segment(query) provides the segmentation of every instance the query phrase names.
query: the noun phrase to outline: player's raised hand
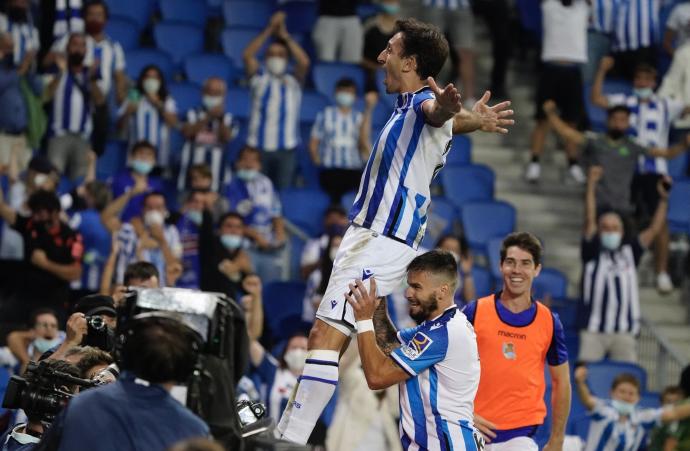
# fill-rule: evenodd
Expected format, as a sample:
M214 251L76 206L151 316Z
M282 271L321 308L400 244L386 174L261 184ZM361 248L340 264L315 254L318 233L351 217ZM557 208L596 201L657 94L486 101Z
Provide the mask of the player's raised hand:
M436 83L433 77L428 77L427 82L434 93L437 104L444 110L454 114L460 112L462 108L460 100L460 95L456 87L450 82L445 88L441 89Z
M347 301L353 308L355 319L358 321L372 319L377 306L376 287L376 283L374 277L371 277L369 290L368 291L360 279L357 279L354 284L349 284L350 292L345 294L345 297Z
M509 131L505 127L513 125L515 122L512 118L514 111L507 108L511 105L510 101L501 102L493 106L489 106L488 102L491 96L491 92L487 90L479 100L475 104L471 110L479 116L481 121L480 130L491 133L498 133L505 134Z

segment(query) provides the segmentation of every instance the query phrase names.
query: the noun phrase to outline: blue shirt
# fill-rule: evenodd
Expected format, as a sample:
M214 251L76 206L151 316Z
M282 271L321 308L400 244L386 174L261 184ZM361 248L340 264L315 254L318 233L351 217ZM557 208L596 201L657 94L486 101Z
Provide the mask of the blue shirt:
M115 176L111 181L111 187L114 199L128 191L136 184L130 171L127 170ZM132 197L123 211L121 215L121 221L126 222L140 214L143 206L143 200L146 194L142 193ZM149 191L157 191L162 192L163 188L162 182L156 177L148 176L148 185Z
M177 281L176 286L183 288L190 288L199 289L201 269L200 271L199 248L199 227L195 224L186 216L182 216L176 224L182 246L182 274Z
M75 213L70 220L70 226L82 235L84 250L84 255L82 261L82 276L80 286L72 288L87 289L93 291L97 291L100 286L100 278L106 261L111 251L111 233L103 224L100 217L100 213L94 209L88 209Z
M246 181L234 177L225 189L225 195L229 202L231 211L235 211L243 217L246 225L256 230L268 241L272 241L273 219L281 216L282 209L279 197L276 193L273 185L269 178L259 172L253 179Z
M23 96L20 90L20 78L15 68L0 65L0 132L16 134L22 133L26 130L28 121L28 114L26 104Z
M195 437L206 437L210 435L209 428L204 422L176 400L163 387L153 384L149 386L138 383L132 374L123 373L119 380L111 384L86 391L76 396L56 419L57 427L63 430L58 451L91 450L107 451L148 450L164 450L179 441Z

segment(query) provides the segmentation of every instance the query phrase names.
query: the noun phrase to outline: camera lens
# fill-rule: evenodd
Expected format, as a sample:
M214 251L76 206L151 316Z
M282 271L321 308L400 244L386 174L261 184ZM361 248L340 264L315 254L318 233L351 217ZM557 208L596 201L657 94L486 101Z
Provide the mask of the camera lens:
M87 317L87 322L90 327L95 330L100 330L104 329L105 325L105 322L102 317L98 316L89 316L91 317Z

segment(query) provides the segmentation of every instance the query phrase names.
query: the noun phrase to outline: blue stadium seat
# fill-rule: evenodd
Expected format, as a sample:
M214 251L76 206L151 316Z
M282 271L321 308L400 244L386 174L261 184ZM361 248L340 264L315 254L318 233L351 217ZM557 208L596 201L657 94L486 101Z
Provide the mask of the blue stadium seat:
M140 73L143 68L151 64L158 66L166 79L168 80L172 79L173 71L173 63L171 57L166 53L160 50L154 49L135 49L127 52L126 56L127 62L126 69L126 73L128 77L134 80L138 79Z
M473 164L461 166L451 166L444 168L441 172L441 181L446 198L454 202L456 206L461 207L466 203L472 201L481 201L493 199L494 193L495 175L492 169L485 165Z
M475 265L472 269L472 275L475 287L476 297L479 298L487 296L493 293L492 285L491 280L491 276L490 272L486 269Z
M422 247L430 249L435 247L439 239L443 236L451 233L455 230L459 217L457 209L453 203L441 196L434 196L428 210L426 234L421 244Z
M500 251L504 237L501 236L490 239L487 244L487 254L490 271L495 280L502 280L502 274L500 268Z
M295 332L302 329L303 325L301 320L304 294L306 289L305 283L301 282L270 282L265 285L263 291L263 301L264 311L267 312L266 319L270 332L275 339L286 339Z
M229 86L234 85L236 80L242 76L241 70L234 66L233 62L223 54L197 54L186 57L184 61L184 70L188 80L201 86L208 77L219 77L225 80Z
M454 135L452 139L451 149L446 157L446 164L450 166L457 166L471 164L472 145L472 141L467 135Z
M593 131L600 132L604 132L606 128L606 121L607 119L605 110L593 104L590 98L591 86L586 84L584 87L583 95L586 112L590 122L590 127Z
M661 408L661 403L660 394L655 392L643 392L640 397L639 406L645 408Z
M275 6L272 1L242 0L225 0L222 7L224 22L227 27L249 27L264 28L269 22L270 18L273 13Z
M587 416L583 416L573 417L571 413L571 417L569 420L569 427L568 434L579 436L583 441L586 441L589 429L591 419ZM574 399L577 395L573 394Z
M249 120L251 102L249 90L245 88L229 88L226 97L226 105L227 111L231 112L235 116L240 119L245 120Z
M154 27L154 38L156 42L156 46L170 55L175 66L181 66L183 59L189 55L202 52L204 43L203 29L193 25L177 22L161 22Z
M302 34L311 33L314 27L317 17L317 2L306 0L293 0L281 5L279 9L286 13L286 24L288 31L292 34Z
M7 387L9 381L11 376L10 371L5 367L3 365L0 369L0 397L4 398ZM0 415L3 415L5 413L6 409L0 407Z
M385 102L380 99L379 100L372 113L372 130L371 135L372 143L379 134L374 132L376 128L383 128L387 122L390 118L392 113L392 107ZM360 108L363 112L364 107Z
M110 18L109 20L117 16L126 17L133 20L137 25L139 29L144 29L148 23L154 11L154 0L107 0L106 2L109 8Z
M674 158L667 160L668 164L668 172L671 177L675 180L685 179L688 178L688 163L689 161L687 152L684 152Z
M224 54L230 58L237 67L244 67L242 56L243 53L248 44L262 31L262 28L246 27L237 27L235 28L228 28L224 29L221 35L221 43ZM259 58L263 53L267 45L265 44L259 52Z
M669 228L671 232L682 233L690 233L690 181L680 181L675 183L670 193L668 212L667 216Z
M300 113L300 121L311 126L315 120L318 113L324 110L330 103L327 97L316 91L307 90L303 92Z
M378 5L374 4L361 4L357 6L356 12L363 24L367 19L374 17L379 13L380 9Z
M191 109L199 107L201 103L201 88L196 84L188 82L181 82L179 83L170 83L168 87L170 94L176 102L178 116L184 120L186 120L186 113Z
M301 258L303 250L305 246L306 242L298 236L294 234L289 234L290 258L290 280L298 280L303 279L300 272L301 262Z
M542 268L541 273L534 279L532 287L532 295L535 299L542 300L547 297L554 299L561 299L567 297L567 277L560 271L554 268Z
M550 308L552 311L558 314L561 322L565 331L577 331L577 325L578 303L576 300L562 299L557 299L552 301Z
M594 396L602 398L606 398L610 396L611 386L615 377L622 373L629 373L634 375L640 382L641 392L646 391L647 383L647 375L645 370L636 364L630 363L607 361L603 361L597 363L587 364L588 374L588 385Z
M356 191L352 191L343 195L341 199L341 205L348 213L354 203L357 193Z
M317 236L321 233L323 216L330 203L329 197L323 191L312 189L296 189L285 189L280 192L280 197L284 217L291 222L313 237Z
M205 3L197 0L159 0L161 14L164 21L175 21L187 23L197 26L202 27L206 25L208 14L208 8Z
M316 90L329 98L333 97L336 84L342 78L351 78L357 86L357 93L364 93L365 79L364 73L361 67L355 64L341 63L318 63L313 66L312 75L313 80Z
M310 139L312 123L308 122L301 122L299 127L301 140L301 144L297 148L297 170L299 186L311 189L320 189L319 176L319 168L314 164L309 151L308 146Z
M633 92L633 88L632 83L624 79L616 78L609 78L604 81L602 88L603 93L607 95L614 94L624 94L628 95Z
M97 160L96 165L96 169L97 179L102 180L106 180L115 175L126 167L127 152L126 143L123 141L107 141L104 152Z
M106 29L105 31L108 36L119 43L125 52L138 47L139 43L139 29L137 24L133 19L125 17L112 17L107 22Z
M492 238L505 236L514 230L516 221L516 211L514 207L507 202L499 201L488 201L484 202L470 202L465 204L461 209L461 215L464 233L470 247L473 251L486 255L488 242Z

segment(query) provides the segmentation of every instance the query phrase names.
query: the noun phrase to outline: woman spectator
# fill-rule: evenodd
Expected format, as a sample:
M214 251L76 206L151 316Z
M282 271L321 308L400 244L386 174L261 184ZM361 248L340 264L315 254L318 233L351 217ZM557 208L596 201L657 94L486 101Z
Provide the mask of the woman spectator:
M155 65L148 65L142 69L138 78L135 89L131 90L127 98L122 104L119 111L118 128L128 133L130 145L142 140L150 142L158 151L156 160L159 166L165 169L170 167L170 128L177 126L176 103L168 93L165 79L160 69Z

